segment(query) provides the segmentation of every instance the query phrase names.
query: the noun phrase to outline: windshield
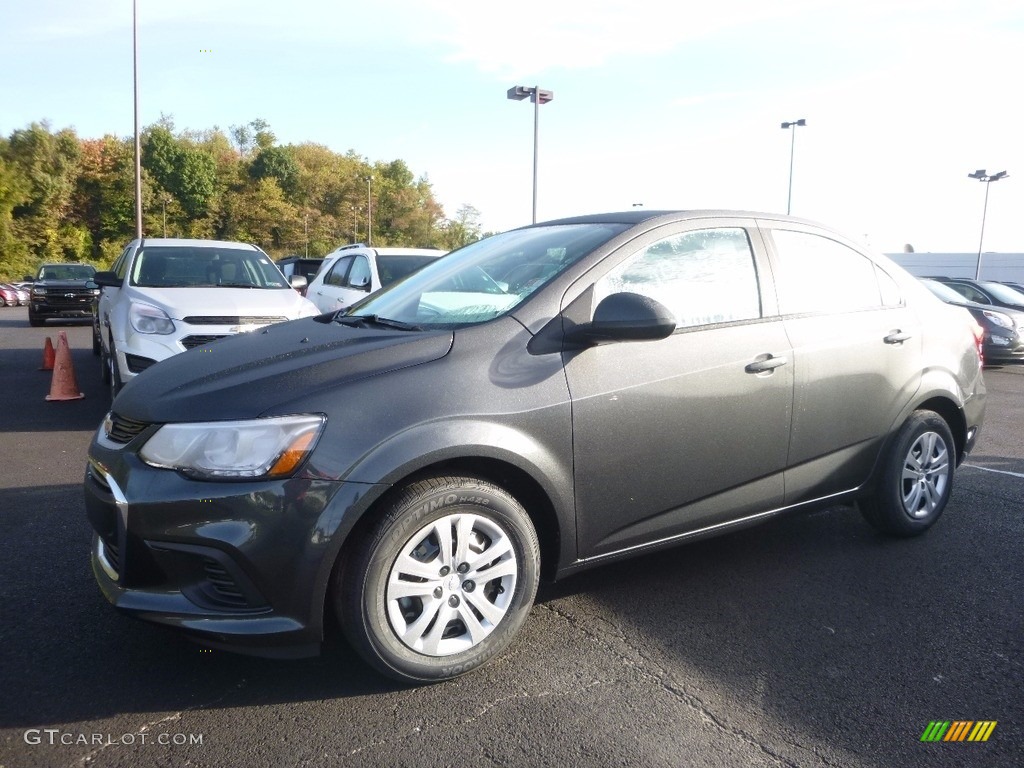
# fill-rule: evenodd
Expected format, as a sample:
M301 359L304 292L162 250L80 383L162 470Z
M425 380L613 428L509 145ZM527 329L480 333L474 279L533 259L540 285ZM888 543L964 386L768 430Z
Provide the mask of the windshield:
M39 270L38 280L59 280L82 281L91 279L95 273L95 268L89 265L72 264L45 265Z
M194 287L224 287L262 289L290 289L290 286L276 265L261 251L230 247L188 246L174 246L163 245L145 247L139 250L132 266L131 283L141 287L175 288Z
M949 287L941 283L930 280L921 280L922 283L935 295L943 301L957 303L961 304L968 300L961 294Z
M992 294L1001 301L1009 303L1024 305L1024 294L1008 286L995 282L989 281L985 281L980 284Z
M428 264L409 277L351 307L347 315L372 316L422 327L454 327L487 321L512 310L574 263L627 228L625 224L572 224L534 227L499 234L474 243Z

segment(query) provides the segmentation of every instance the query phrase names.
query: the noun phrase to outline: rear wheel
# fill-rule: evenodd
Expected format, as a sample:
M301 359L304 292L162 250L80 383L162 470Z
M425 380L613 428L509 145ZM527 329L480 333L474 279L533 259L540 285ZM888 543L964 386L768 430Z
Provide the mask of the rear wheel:
M863 515L872 526L885 533L903 537L921 534L933 525L941 515L950 497L956 457L956 448L949 426L938 413L922 410L913 413L899 431L886 456L881 477L873 496L860 501L859 506Z
M505 649L523 623L533 603L539 579L539 544L532 522L521 504L504 490L484 480L467 477L438 477L412 484L385 508L377 524L360 540L335 581L335 609L350 642L369 663L388 676L406 682L439 681L455 677L481 665Z

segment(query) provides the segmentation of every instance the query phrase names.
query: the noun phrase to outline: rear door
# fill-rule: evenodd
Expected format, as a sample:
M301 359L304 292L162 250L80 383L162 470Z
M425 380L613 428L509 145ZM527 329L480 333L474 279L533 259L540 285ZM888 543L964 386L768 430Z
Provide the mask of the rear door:
M333 312L345 306L343 295L346 277L353 261L353 254L337 258L324 274L322 282L318 282L307 292L307 296L317 305L321 312Z
M677 318L677 331L662 341L612 343L563 354L572 403L578 547L581 559L633 548L781 505L793 390L788 340L770 293L762 293L760 275L767 271L757 231L747 219L686 222L662 228L609 257L583 280L592 281L564 312L570 318L585 304L587 319L603 296L622 291L651 296L669 308Z
M855 488L867 479L883 442L903 408L921 385L922 326L915 312L907 306L896 282L864 253L829 233L787 222L761 222L772 253L780 309L793 350L795 385L793 416L786 481L786 505L819 498Z

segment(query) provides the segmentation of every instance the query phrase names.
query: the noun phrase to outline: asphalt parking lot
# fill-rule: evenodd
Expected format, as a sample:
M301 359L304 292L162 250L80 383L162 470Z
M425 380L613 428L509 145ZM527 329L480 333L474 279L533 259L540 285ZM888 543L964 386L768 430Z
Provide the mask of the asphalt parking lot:
M1020 766L1024 760L1024 367L989 369L989 417L973 456L958 472L951 502L937 526L918 540L896 541L876 535L852 508L781 519L757 528L599 569L541 589L535 609L511 651L486 668L452 682L415 689L399 687L373 674L344 645L332 641L325 656L303 661L271 661L204 650L177 635L120 616L104 601L91 575L81 483L87 444L109 405L87 326L29 327L25 308L0 309L0 391L5 402L0 473L0 607L0 768L28 766L796 766ZM51 376L39 370L46 335L56 342L59 329L67 332L82 400L46 403ZM997 721L987 742L921 742L924 730L933 721Z

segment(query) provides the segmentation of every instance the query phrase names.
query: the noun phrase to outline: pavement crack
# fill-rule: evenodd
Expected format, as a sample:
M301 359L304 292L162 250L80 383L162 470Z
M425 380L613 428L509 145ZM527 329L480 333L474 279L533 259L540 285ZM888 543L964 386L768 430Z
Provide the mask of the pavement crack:
M179 721L184 714L197 710L207 708L218 704L234 692L244 687L247 681L243 677L241 680L216 698L209 701L198 703L166 716L145 723L133 730L125 731L125 734L145 734L151 729L164 723L175 722ZM106 743L86 754L77 761L78 766L86 766L93 762L97 757L109 747L119 744L108 738Z
M638 663L620 651L605 637L586 626L575 617L561 610L550 602L539 607L548 610L568 623L572 627L615 656L641 676L649 679L665 692L697 713L703 720L722 732L738 739L758 750L777 764L789 768L798 768L801 764L781 754L749 732L728 724L698 697L682 688L674 679L671 673L656 661L638 645L629 641L625 633L615 626L615 639L620 641L642 661ZM816 753L816 758L824 765L833 768L843 768L842 763L835 763ZM810 751L808 747L785 740L787 744L797 749Z

